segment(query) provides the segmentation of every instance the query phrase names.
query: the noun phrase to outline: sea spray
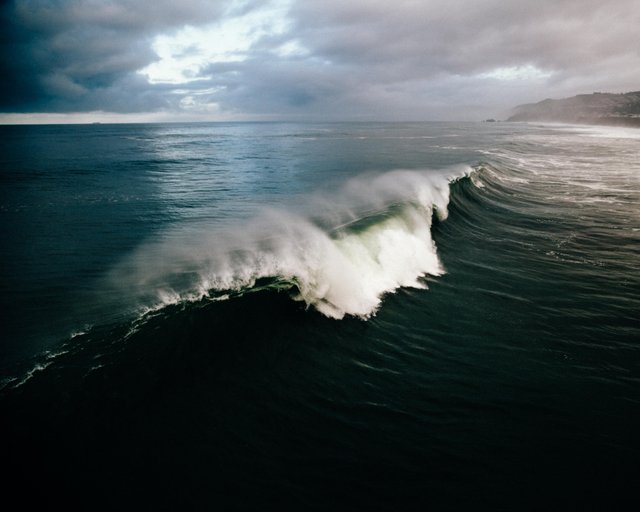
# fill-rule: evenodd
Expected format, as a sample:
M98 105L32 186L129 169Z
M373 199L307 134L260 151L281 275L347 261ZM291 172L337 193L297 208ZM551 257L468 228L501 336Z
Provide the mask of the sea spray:
M170 304L251 291L259 280L270 279L273 286L290 289L293 298L302 301L329 317L339 319L347 315L366 318L375 313L384 294L402 287L424 287L419 277L444 273L431 236L431 220L434 213L441 219L446 218L450 181L469 173L469 168L457 168L439 172L398 170L380 174L358 176L333 193L317 194L306 198L304 208L265 208L254 218L226 229L204 225L175 227L156 242L144 244L112 270L109 277L110 296L140 311L146 311Z

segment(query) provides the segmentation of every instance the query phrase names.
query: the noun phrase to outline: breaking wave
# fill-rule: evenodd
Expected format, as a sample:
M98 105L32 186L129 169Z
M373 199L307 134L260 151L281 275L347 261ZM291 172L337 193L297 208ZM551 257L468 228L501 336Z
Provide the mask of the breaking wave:
M108 295L120 303L127 302L139 312L148 312L168 305L205 299L222 300L241 294L267 288L285 289L295 299L331 318L340 319L346 315L367 318L376 312L384 295L402 287L425 288L422 278L426 275L438 276L444 272L431 235L432 216L444 221L447 215L451 182L470 174L472 169L467 166L443 171L413 171L398 170L376 175L364 175L350 181L337 191L304 198L305 207L285 209L268 208L252 219L229 227L194 225L175 228L157 241L144 244L110 273L107 285L112 291Z

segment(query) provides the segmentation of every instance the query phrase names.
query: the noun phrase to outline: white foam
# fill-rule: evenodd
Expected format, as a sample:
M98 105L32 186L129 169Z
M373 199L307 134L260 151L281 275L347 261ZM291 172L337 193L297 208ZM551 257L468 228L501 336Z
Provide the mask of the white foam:
M583 134L590 137L617 139L640 139L640 129L636 127L612 126L596 126L594 125L578 130Z
M17 383L12 386L13 388L17 388L22 386L28 381L37 373L42 371L52 364L52 361L48 361L44 363L39 362L34 365Z
M112 272L112 283L136 299L139 307L148 311L186 300L191 301L213 296L219 301L222 293L250 288L261 278L276 278L294 283L299 291L295 297L329 317L338 319L350 315L366 318L375 313L384 294L402 287L424 287L419 277L443 273L431 235L431 218L434 210L441 219L446 219L450 180L469 173L468 167L447 172L397 171L354 179L333 194L309 197L305 211L274 209L263 210L259 216L232 229L182 227L166 234L160 242L144 245Z

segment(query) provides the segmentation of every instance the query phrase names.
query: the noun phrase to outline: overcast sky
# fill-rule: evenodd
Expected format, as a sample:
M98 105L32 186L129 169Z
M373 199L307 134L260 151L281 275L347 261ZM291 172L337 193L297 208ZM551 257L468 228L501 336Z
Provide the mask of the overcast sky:
M0 2L0 122L53 121L290 120L470 120L504 116L516 104L597 91L621 92L640 90L640 1L634 0L151 0L17 0Z

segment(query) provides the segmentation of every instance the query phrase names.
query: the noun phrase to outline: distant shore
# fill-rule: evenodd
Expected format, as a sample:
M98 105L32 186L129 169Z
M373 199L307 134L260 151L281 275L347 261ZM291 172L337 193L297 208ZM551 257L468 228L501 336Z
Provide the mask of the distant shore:
M562 99L547 99L537 103L516 106L513 114L506 121L543 122L554 122L578 124L635 127L640 127L640 91L621 94L603 93L586 94Z

